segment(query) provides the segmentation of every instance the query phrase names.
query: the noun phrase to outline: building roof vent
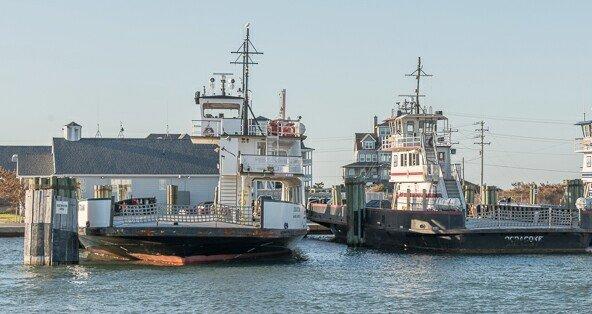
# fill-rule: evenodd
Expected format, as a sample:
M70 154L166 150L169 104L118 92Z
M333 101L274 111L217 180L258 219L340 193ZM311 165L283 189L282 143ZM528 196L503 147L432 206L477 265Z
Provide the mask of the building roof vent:
M81 132L82 126L74 122L71 122L63 127L62 129L64 138L69 141L77 141L81 139Z

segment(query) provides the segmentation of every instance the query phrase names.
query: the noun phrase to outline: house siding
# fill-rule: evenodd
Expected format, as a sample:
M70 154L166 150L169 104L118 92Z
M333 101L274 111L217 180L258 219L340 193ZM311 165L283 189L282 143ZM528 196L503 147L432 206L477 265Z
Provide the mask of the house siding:
M166 185L177 185L180 191L190 191L190 203L193 205L206 201L213 201L215 189L218 183L218 176L197 176L181 178L177 176L157 176L153 177L147 176L131 176L106 176L102 177L94 176L76 176L81 185L80 190L82 198L93 198L94 185L112 185L112 180L131 180L131 196L135 198L155 197L158 203L166 203Z

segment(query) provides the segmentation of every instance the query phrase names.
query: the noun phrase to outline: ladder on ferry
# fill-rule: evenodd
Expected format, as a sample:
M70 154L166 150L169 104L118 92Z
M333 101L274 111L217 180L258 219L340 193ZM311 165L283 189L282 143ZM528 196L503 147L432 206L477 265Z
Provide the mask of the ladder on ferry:
M238 201L237 192L237 175L221 175L219 180L220 184L219 193L219 203L222 205L230 205L234 206L237 205L237 199Z

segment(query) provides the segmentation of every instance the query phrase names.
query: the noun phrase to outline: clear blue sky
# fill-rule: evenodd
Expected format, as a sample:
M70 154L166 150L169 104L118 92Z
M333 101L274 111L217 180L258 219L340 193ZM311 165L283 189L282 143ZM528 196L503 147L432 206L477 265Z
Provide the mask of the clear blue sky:
M191 119L197 116L192 93L204 85L212 72L229 71L239 73L239 69L228 64L232 57L229 53L241 44L244 23L251 21L254 45L265 53L253 71L254 108L257 114L274 115L278 108L277 90L288 89L288 111L293 116L302 115L307 125L310 146L315 147L315 180L338 183L342 165L353 161L353 132L369 131L375 114L382 118L388 115L398 94L412 92L414 83L403 75L413 70L417 56L422 56L426 71L436 75L424 83L425 103L448 112L451 123L457 126L458 156L467 158L467 178L478 181L477 152L472 138L473 122L485 118L492 131L486 162L486 182L506 186L513 181L554 181L578 176L580 157L573 152L572 138L579 134L572 123L581 118L584 108L592 118L592 60L591 20L592 2L585 1L349 1L24 1L0 1L0 103L1 107L0 144L48 144L51 136L59 136L61 125L73 120L82 123L84 136L93 136L99 122L103 136L117 136L119 121L124 121L128 136L143 136L150 132L164 132L167 121L173 131L188 133ZM548 169L543 171L516 168Z

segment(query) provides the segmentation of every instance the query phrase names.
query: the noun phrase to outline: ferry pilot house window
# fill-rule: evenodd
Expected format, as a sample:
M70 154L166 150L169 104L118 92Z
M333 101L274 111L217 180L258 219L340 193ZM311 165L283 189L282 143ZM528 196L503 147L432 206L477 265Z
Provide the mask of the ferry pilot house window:
M586 167L590 168L591 166L592 168L592 156L586 156Z
M407 122L406 127L406 131L408 135L413 135L414 133L414 123L412 122Z

